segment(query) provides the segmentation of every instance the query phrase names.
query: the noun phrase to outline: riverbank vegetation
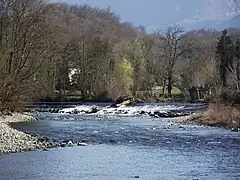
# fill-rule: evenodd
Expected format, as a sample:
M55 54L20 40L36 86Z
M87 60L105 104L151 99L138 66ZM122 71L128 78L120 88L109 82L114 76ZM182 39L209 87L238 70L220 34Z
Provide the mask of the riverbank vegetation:
M70 101L89 100L102 101L113 100L120 96L125 95L144 100L164 101L185 100L196 101L200 100L219 101L224 104L228 102L229 106L238 103L240 86L240 54L239 50L240 44L240 29L230 28L222 32L210 29L203 29L188 31L177 25L172 25L163 30L157 29L151 33L141 26L137 27L128 22L123 22L110 8L102 9L85 5L72 5L65 3L52 3L41 0L2 0L0 10L0 111L15 110L25 103L37 101Z
M214 126L230 128L233 130L231 131L239 131L240 125L240 121L239 119L240 115L240 111L236 107L223 105L224 104L211 104L208 110L200 113L197 113L193 115L189 118L184 119L182 122L183 123L192 123L201 125Z

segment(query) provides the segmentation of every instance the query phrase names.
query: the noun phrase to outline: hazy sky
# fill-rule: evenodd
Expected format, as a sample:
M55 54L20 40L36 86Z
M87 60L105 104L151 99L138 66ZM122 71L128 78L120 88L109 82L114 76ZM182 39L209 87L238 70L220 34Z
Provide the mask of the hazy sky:
M83 4L81 3L86 3L93 6L107 8L109 5L113 11L120 16L123 21L128 21L136 25L143 25L149 29L157 27L161 28L165 27L170 24L175 23L189 17L193 16L198 5L200 0L61 0L66 2L75 4L78 3Z
M136 25L144 25L149 30L157 28L163 28L169 25L186 19L190 19L195 16L198 11L202 9L207 9L208 13L205 13L205 17L220 17L220 15L213 12L222 9L214 5L220 2L224 2L222 3L233 1L231 0L60 0L70 3L74 4L78 3L81 4L85 3L94 6L102 8L106 8L110 6L113 11L120 16L123 21L128 21Z

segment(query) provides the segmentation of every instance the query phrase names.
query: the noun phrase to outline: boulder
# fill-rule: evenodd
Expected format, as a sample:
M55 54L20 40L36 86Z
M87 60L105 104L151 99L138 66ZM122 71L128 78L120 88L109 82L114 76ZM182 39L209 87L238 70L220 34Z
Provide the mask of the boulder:
M115 101L110 107L120 107L133 106L137 103L136 102L133 98L126 96L122 96L118 97Z

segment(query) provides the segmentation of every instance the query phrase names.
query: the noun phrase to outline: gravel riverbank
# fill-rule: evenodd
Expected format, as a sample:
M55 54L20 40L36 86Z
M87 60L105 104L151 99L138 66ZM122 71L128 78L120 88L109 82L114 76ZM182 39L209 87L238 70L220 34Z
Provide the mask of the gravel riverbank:
M16 113L11 116L0 116L0 155L5 154L19 152L27 151L35 149L47 148L53 146L52 144L46 141L41 141L37 138L22 132L16 130L12 128L8 125L8 123L21 122L23 122L35 120L35 118L29 115L25 114Z

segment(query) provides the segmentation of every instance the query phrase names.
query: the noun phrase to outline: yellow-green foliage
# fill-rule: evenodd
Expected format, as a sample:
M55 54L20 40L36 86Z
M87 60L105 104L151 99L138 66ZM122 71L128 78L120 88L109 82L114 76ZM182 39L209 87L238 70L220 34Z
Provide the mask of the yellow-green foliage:
M183 92L179 89L175 87L172 89L172 94L175 95L181 95L182 93Z
M133 83L133 68L130 61L124 58L123 59L121 63L121 67L123 72L123 78L126 86L129 91L131 87L132 87Z

